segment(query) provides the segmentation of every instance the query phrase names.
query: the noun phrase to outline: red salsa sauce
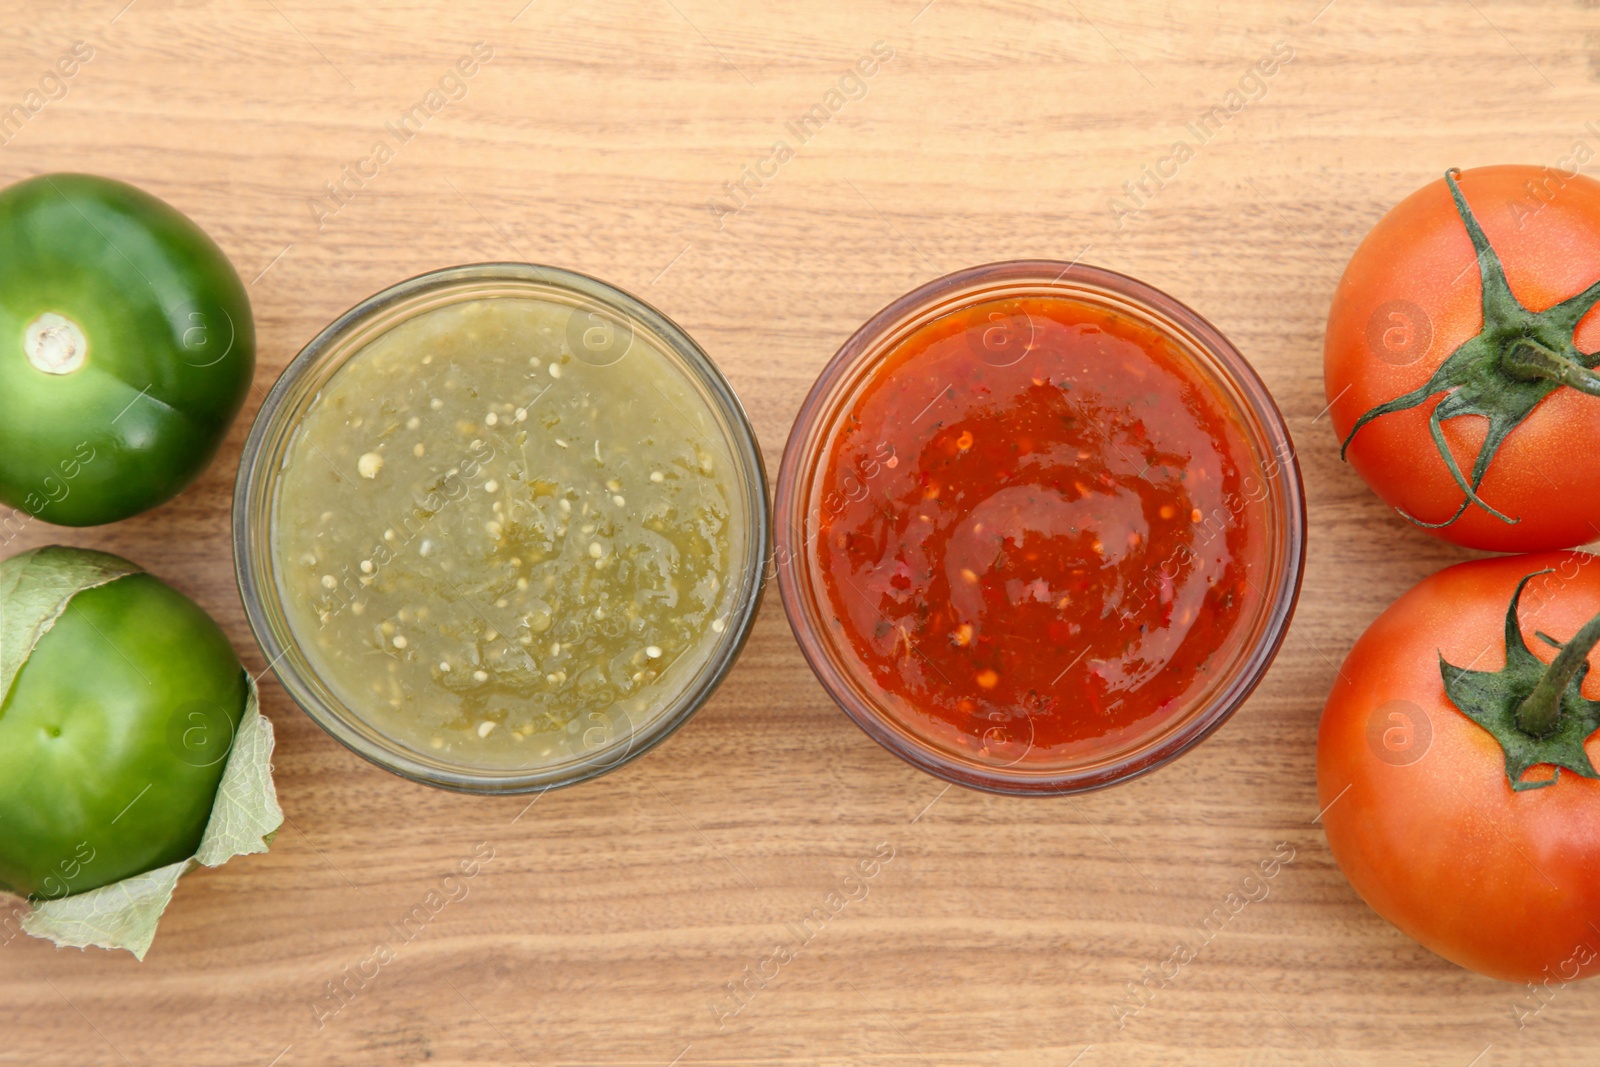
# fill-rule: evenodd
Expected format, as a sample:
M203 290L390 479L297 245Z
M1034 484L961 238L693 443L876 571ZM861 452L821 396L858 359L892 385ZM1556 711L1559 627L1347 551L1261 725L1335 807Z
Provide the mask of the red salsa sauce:
M1251 561L1263 555L1266 486L1231 406L1191 361L1151 328L1092 306L1056 296L985 302L927 324L885 355L837 423L820 473L814 539L818 576L858 677L876 686L903 726L940 748L990 765L1040 767L1122 748L1149 736L1190 706L1240 643L1261 597Z

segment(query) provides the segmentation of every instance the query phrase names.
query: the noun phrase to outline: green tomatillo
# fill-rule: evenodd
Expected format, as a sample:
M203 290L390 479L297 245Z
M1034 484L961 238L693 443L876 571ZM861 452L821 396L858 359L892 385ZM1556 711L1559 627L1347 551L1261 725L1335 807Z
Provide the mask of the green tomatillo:
M199 849L248 701L248 680L227 638L212 619L188 598L119 556L51 546L0 562L0 888L39 900L62 898L189 859Z
M0 501L52 524L82 526L116 522L174 497L206 468L242 405L254 373L254 328L245 288L223 252L196 224L166 203L123 182L81 174L48 174L0 190Z

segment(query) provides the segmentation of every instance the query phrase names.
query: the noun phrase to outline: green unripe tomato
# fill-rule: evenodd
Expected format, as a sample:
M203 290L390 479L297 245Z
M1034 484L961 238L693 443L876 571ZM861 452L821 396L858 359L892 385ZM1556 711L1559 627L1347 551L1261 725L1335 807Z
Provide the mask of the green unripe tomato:
M222 251L198 226L170 205L126 183L88 175L54 173L18 182L0 192L0 501L50 523L74 526L98 525L129 517L171 499L208 466L246 396L253 375L255 336L245 287Z
M198 849L247 699L246 679L240 661L217 624L191 600L147 573L138 572L78 592L22 664L0 708L0 887L35 898L54 898L91 889L185 859Z

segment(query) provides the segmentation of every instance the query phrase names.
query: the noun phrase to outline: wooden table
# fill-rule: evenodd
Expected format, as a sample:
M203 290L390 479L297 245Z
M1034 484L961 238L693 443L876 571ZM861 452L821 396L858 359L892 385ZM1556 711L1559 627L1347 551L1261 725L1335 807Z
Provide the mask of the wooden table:
M147 961L17 939L0 948L0 1064L788 1064L827 1067L1118 1064L1590 1064L1600 1057L1600 985L1563 989L1547 1002L1444 963L1378 919L1344 883L1313 820L1316 719L1337 663L1369 620L1406 586L1464 554L1407 528L1340 462L1323 409L1320 336L1331 291L1354 244L1392 203L1452 165L1561 161L1580 142L1600 150L1600 16L1593 1L1235 0L1210 4L921 0L758 5L725 0L405 2L24 0L7 10L0 108L19 102L78 40L94 50L57 98L2 135L0 180L77 169L129 179L179 206L218 239L249 284L260 336L257 388L211 472L168 507L102 530L26 529L4 552L53 541L106 548L147 564L221 619L252 672L265 666L243 618L230 564L229 497L243 436L267 386L318 328L355 301L408 275L455 262L531 259L602 276L659 306L705 344L743 396L774 471L793 415L819 368L854 327L896 295L939 274L988 260L1074 256L1143 278L1197 308L1234 339L1273 389L1300 446L1313 531L1300 611L1271 676L1227 726L1183 761L1134 783L1070 800L1007 799L944 786L877 748L828 700L803 663L774 594L735 673L699 717L658 751L603 780L528 801L454 796L401 782L336 746L264 675L264 707L278 729L277 783L288 820L273 851L184 879ZM1134 983L1276 850L1294 857L1138 1014L1117 1021ZM1281 40L1294 54L1159 188L1127 192ZM765 963L860 861L892 848L892 859L786 964ZM392 927L477 848L494 855L409 942ZM893 57L829 98L878 41ZM327 999L328 983L373 970L347 1003ZM478 41L493 53L470 77L449 77ZM788 124L823 106L804 142Z

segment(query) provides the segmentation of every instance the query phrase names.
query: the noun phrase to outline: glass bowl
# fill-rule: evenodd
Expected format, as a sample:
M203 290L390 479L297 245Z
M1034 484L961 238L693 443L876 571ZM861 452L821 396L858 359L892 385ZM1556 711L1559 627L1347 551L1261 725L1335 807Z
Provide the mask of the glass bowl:
M245 444L234 494L233 527L235 569L248 621L274 673L297 704L336 740L375 764L411 780L456 791L485 794L521 793L573 784L611 770L645 753L688 720L720 684L739 655L757 612L769 539L765 473L757 440L736 395L710 358L683 330L645 302L601 281L557 268L514 263L488 263L447 268L412 278L367 298L329 324L291 362L265 400ZM600 367L620 359L641 339L666 359L691 392L700 396L715 423L707 439L732 461L729 562L721 605L727 611L701 663L663 668L663 677L677 684L666 704L638 715L605 716L606 728L583 732L584 752L547 765L495 766L447 758L401 741L374 716L342 699L310 659L286 612L282 570L273 546L283 468L303 418L335 375L368 344L422 314L462 302L530 298L572 308L566 336L574 357Z
M1220 332L1180 302L1132 278L1091 266L1050 261L1015 261L975 267L940 278L899 298L870 319L844 344L819 376L796 418L783 455L774 508L774 556L782 603L802 651L825 690L869 736L906 761L949 782L992 792L1023 795L1072 793L1106 786L1150 771L1186 752L1225 722L1261 680L1283 642L1298 594L1304 558L1305 516L1303 489L1290 435L1270 395L1248 363ZM1252 455L1236 458L1264 484L1257 594L1216 656L1228 662L1206 667L1208 681L1143 733L1034 763L1022 760L1033 747L1033 714L1027 718L1028 736L997 736L967 748L940 741L910 698L885 693L863 665L835 616L813 545L825 525L823 486L833 442L882 361L917 331L986 301L1054 297L1090 306L1153 332L1210 387L1215 405L1232 421Z

